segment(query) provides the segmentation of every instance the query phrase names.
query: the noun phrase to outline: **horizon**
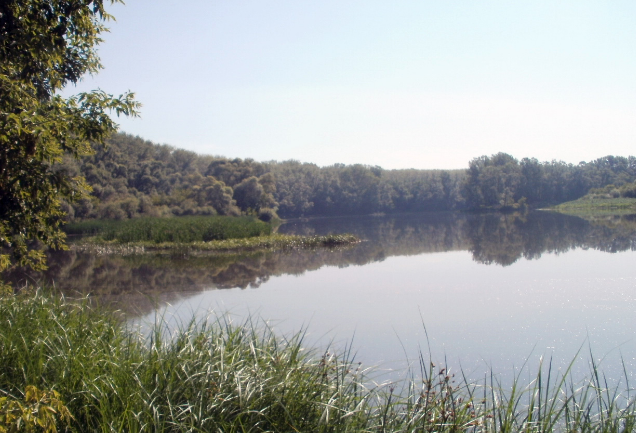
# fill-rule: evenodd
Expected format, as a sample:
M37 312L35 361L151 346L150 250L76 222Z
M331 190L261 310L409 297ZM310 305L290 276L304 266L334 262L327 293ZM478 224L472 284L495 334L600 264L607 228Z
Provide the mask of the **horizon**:
M465 0L449 3L407 1L389 5L379 1L338 3L332 0L314 4L300 4L287 0L272 5L250 2L225 4L194 0L179 5L163 0L151 4L130 0L126 6L115 4L107 10L116 17L98 50L105 69L62 92L66 95L97 88L116 95L131 89L143 105L140 119L120 118L121 130L151 141L205 154L263 161L297 160L323 166L355 163L392 169L461 169L476 157L503 152L520 159L527 156L543 161L565 161L572 164L596 159L601 155L626 155L632 153L636 131L636 59L629 55L636 47L636 4L624 0L608 4L589 1L525 1L512 4L499 0L476 3Z

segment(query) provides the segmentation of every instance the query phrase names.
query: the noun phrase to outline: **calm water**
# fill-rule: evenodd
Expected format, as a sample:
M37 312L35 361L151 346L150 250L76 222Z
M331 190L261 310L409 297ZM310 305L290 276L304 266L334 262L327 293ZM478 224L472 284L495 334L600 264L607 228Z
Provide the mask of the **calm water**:
M353 344L360 362L399 372L409 362L415 362L421 350L438 362L445 361L456 370L461 366L470 376L479 377L491 368L508 376L528 358L530 366L537 366L539 357L553 357L555 366L563 369L582 347L583 355L575 367L577 374L587 373L590 347L609 377L617 376L621 370L621 356L630 374L636 369L636 220L630 216L602 218L592 221L550 213L537 212L524 216L434 214L381 217L339 218L289 222L280 227L280 232L306 234L352 232L365 240L361 244L340 250L296 251L254 254L246 257L92 256L69 252L52 256L50 272L29 278L54 280L57 287L70 292L90 293L118 303L135 321L152 322L157 312L173 322L186 321L194 314L203 317L211 312L226 313L239 324L249 315L261 318L284 335L307 327L307 343L321 346ZM15 273L13 279L25 278Z

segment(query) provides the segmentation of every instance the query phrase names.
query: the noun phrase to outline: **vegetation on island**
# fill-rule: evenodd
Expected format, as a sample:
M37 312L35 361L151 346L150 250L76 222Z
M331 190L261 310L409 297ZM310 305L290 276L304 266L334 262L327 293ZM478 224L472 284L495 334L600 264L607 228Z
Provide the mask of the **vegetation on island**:
M73 244L71 249L81 252L89 252L101 255L108 254L125 255L136 254L166 252L171 255L178 254L190 255L197 252L202 253L242 254L249 252L298 249L309 250L319 248L328 248L339 247L359 243L360 239L350 234L335 234L320 236L307 236L275 234L244 238L233 238L221 240L205 241L193 241L184 243L174 242L167 242L141 241L121 243L115 242L105 242L101 239L89 238L82 242Z
M221 317L212 322L186 323L169 335L159 320L146 334L122 327L117 315L91 306L87 300L75 302L40 292L3 297L0 301L0 419L1 431L144 431L175 432L185 431L318 432L425 432L630 431L636 424L636 404L626 384L610 388L593 361L589 378L575 383L566 372L552 371L550 365L538 367L534 380L522 381L527 369L521 369L510 387L499 384L494 373L480 381L472 381L446 365L436 366L422 354L419 365L420 380L413 377L397 382L379 382L373 371L356 360L350 347L340 351L327 348L321 351L304 348L302 333L281 338L263 324L250 320L238 326Z
M321 247L333 247L353 244L360 241L357 237L349 234L332 234L324 236L308 236L288 235L272 233L273 225L249 216L236 217L218 216L192 216L188 217L159 218L147 217L119 221L113 220L89 220L70 224L65 228L69 234L83 236L72 244L73 250L103 254L137 254L148 252L190 253L195 252L222 253L243 253L251 251L297 249L309 249Z
M95 235L99 240L121 243L145 242L152 243L183 243L204 242L229 239L238 239L269 235L272 231L272 225L249 216L231 218L220 216L204 217L193 216L189 217L161 218L145 217L119 221L115 220L90 220L69 224L65 229L68 234L87 235Z

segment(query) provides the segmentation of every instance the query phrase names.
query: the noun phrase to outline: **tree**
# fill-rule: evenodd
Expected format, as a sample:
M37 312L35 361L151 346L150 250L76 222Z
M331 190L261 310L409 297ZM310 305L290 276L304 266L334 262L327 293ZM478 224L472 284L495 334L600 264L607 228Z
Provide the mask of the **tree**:
M521 169L517 160L510 155L503 153L498 153L489 157L483 156L470 161L466 179L464 183L463 192L469 207L474 208L482 207L495 208L509 207L514 204L516 200L522 197L516 197L521 181Z
M264 193L264 189L255 176L244 179L244 180L235 186L234 191L234 196L236 203L242 211L246 212L250 210L257 211L261 208L261 198Z
M240 213L233 198L233 192L232 188L227 186L222 182L217 180L211 176L207 176L200 187L193 187L199 206L212 206L219 215L237 215Z
M96 73L102 67L95 49L101 41L100 35L107 30L104 23L113 17L105 12L104 3L115 3L121 0L2 0L0 4L0 245L6 253L0 254L0 271L14 264L41 268L45 266L42 252L35 248L38 244L56 248L64 248L64 235L60 228L64 214L60 206L61 200L72 202L84 197L88 187L83 178L70 174L58 164L66 154L77 159L92 152L91 143L102 143L118 127L109 114L136 116L139 105L131 92L115 97L99 90L64 98L58 93L67 85L76 83L86 74Z

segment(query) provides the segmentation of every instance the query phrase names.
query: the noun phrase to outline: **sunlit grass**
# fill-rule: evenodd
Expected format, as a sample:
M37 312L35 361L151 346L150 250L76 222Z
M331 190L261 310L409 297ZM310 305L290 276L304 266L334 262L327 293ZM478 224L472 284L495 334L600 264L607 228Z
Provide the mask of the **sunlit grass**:
M635 430L636 410L626 370L620 385L612 389L594 363L589 378L576 383L568 371L559 374L547 361L529 383L522 386L521 372L509 387L502 387L494 373L477 383L464 377L460 371L453 373L444 366L435 366L422 354L418 371L402 382L374 383L374 373L355 361L350 348L340 351L307 349L303 343L303 333L281 338L264 324L250 319L238 326L223 318L187 323L169 334L160 317L147 335L123 328L117 315L91 306L89 301L70 302L55 296L40 294L11 296L0 299L0 395L17 402L28 386L54 391L71 414L70 431L106 431L325 432L625 432Z
M149 242L131 242L127 243L111 242L105 242L98 238L90 238L78 243L73 247L77 250L103 254L141 254L147 252L159 252L163 251L172 252L179 251L184 252L235 253L254 251L296 249L328 248L339 247L354 244L360 241L356 236L348 234L317 236L305 236L278 234L272 234L267 236L260 236L248 238L223 240L204 242L199 241L184 243L165 242L161 243Z
M591 198L587 196L577 200L568 202L555 206L554 209L560 212L572 214L605 213L617 214L620 213L636 213L636 199L632 198L626 198L622 197L618 198Z

